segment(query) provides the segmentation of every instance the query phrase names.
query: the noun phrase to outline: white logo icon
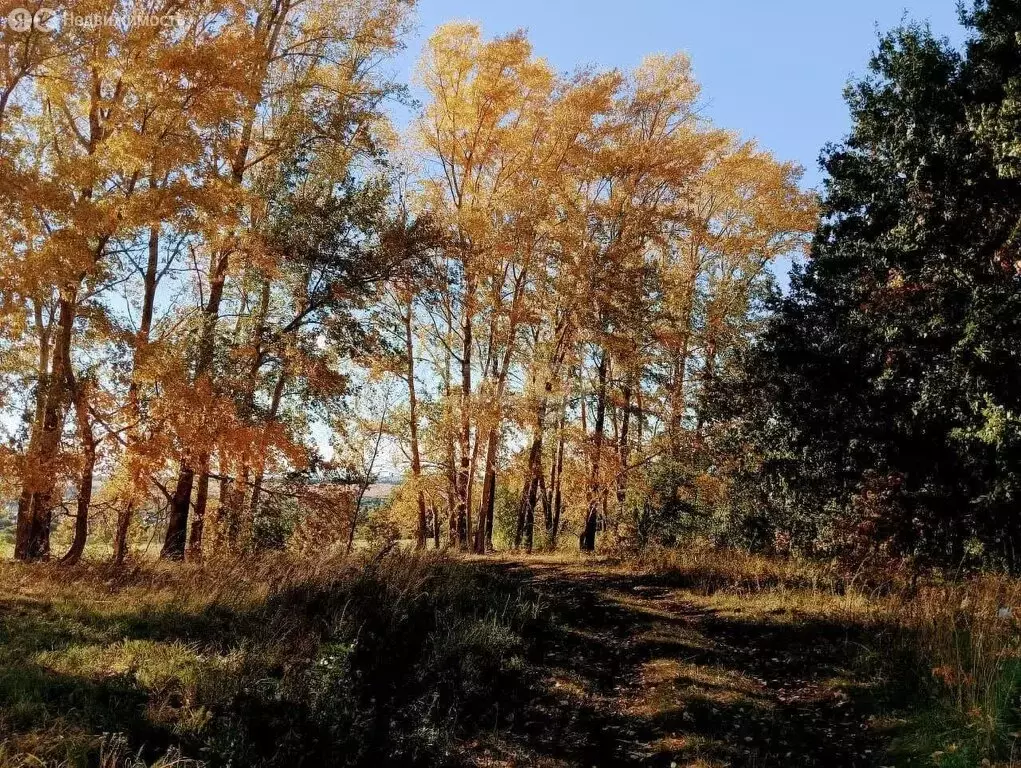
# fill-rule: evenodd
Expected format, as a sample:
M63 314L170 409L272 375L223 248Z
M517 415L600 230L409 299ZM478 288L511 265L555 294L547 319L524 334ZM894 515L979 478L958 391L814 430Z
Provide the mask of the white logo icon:
M7 24L9 28L16 32L27 32L31 30L33 22L33 16L32 12L24 8L14 8L7 16Z
M35 13L33 19L33 24L36 30L41 31L51 31L55 26L54 21L57 17L57 12L49 8L41 7Z
M33 29L44 32L53 30L56 25L55 21L58 16L57 11L44 7L39 8L34 14L26 8L17 7L10 11L6 18L7 27L16 32L28 32Z

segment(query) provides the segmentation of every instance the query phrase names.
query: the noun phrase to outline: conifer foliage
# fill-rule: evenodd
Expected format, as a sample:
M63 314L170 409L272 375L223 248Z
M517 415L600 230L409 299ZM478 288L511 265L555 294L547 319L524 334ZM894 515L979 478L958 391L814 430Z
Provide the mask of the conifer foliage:
M1018 363L1021 195L1016 165L1016 98L1021 66L1021 12L1015 3L989 1L963 16L972 34L962 54L921 26L906 26L884 36L872 61L870 75L846 91L854 126L847 140L826 149L823 159L827 177L820 221L807 267L794 277L748 367L744 402L766 457L765 484L776 528L800 538L807 547L825 546L860 555L908 556L927 563L1021 566L1021 527L1017 513L1021 367Z

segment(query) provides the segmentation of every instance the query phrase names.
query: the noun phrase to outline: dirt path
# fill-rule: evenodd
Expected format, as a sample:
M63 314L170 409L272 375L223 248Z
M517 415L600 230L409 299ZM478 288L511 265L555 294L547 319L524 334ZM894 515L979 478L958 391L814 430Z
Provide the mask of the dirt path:
M875 681L860 680L853 670L862 647L857 629L780 611L751 610L691 592L669 578L628 574L598 565L527 562L500 565L544 595L545 610L553 612L553 627L535 640L529 657L542 692L497 739L480 740L477 763L490 765L583 766L756 766L826 766L832 768L887 765L871 716L877 694Z

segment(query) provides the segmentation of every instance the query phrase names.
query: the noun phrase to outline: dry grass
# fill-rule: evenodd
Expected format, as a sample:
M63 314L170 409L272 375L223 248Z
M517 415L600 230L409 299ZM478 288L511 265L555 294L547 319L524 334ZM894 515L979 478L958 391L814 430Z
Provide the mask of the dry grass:
M719 610L737 611L760 620L786 623L806 618L826 618L840 624L868 628L870 641L862 656L881 666L909 664L893 672L915 686L909 706L910 726L903 729L898 745L904 754L927 755L939 766L1021 765L1021 581L1003 576L982 575L962 580L945 581L936 576L914 581L903 571L848 573L834 565L788 558L784 559L703 547L655 551L626 562L630 571L668 574L692 592L691 599Z
M639 557L534 556L523 575L520 558L421 557L399 552L377 561L368 558L311 562L279 557L206 566L149 564L119 573L88 563L74 569L0 562L0 766L192 767L199 758L217 765L229 756L236 764L283 765L344 751L349 764L379 764L384 753L410 764L434 764L483 730L494 734L523 707L529 690L549 690L573 707L595 699L588 682L567 669L545 681L529 680L528 647L559 600L556 589L531 589L530 579L547 571L572 582L603 573L619 608L653 635L669 625L671 637L632 637L653 647L683 646L691 654L711 657L713 634L668 620L677 607L720 618L735 632L743 625L809 633L816 627L846 628L863 668L846 680L821 681L828 691L848 690L883 677L883 691L897 690L897 699L882 704L900 755L944 768L1017 765L1021 689L1021 644L1016 613L1021 603L1021 582L991 575L955 582L926 579L914 585L903 572L846 573L836 566L699 547L645 553ZM723 669L685 659L654 656L639 668L636 695L625 715L638 719L670 717L680 695L719 708L757 707L770 716L759 682L738 668ZM715 746L693 731L653 750L710 756ZM588 620L563 638L583 650L606 640L604 630ZM652 600L636 584L661 582L670 588Z
M538 604L518 587L456 560L397 553L378 561L367 557L309 563L281 557L206 566L148 564L116 575L104 567L86 565L69 570L49 565L0 564L0 766L192 766L198 758L210 764L272 765L311 764L374 764L381 753L408 764L427 763L478 717L489 717L491 687L515 690L522 627L537 618Z

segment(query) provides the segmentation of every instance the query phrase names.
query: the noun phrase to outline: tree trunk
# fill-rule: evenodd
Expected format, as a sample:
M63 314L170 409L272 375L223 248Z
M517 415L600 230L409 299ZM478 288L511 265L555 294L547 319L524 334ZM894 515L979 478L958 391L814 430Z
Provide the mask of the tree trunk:
M223 501L222 515L219 519L220 526L218 531L219 537L218 546L234 553L242 552L245 544L245 516L244 512L246 492L249 485L249 470L248 466L242 466L238 477L231 480L229 484L229 491Z
M54 345L52 369L47 384L37 449L29 454L19 503L15 547L15 559L27 561L48 559L50 551L50 529L52 517L52 498L56 482L56 465L65 413L71 344L76 307L77 289L66 289L59 300L58 331Z
M140 412L137 375L140 358L146 352L150 339L156 292L158 284L159 250L160 226L150 227L148 243L147 263L144 278L143 302L139 326L136 336L132 359L132 370L128 393L128 399L131 416L137 423L140 417ZM129 492L129 497L123 507L119 510L113 547L113 562L116 567L122 565L126 556L127 548L127 539L136 499L137 489L133 486ZM128 470L132 484L137 480L135 447L139 439L136 428L128 431L125 451Z
M185 555L186 534L196 467L208 466L209 454L203 451L195 457L186 449L183 457L171 506L167 532L160 557L164 559L183 560ZM214 256L211 272L210 292L203 314L203 322L194 377L196 383L210 377L214 353L216 325L224 288L228 264L228 255L224 253Z
M474 551L479 554L485 553L488 549L492 550L492 528L495 511L495 494L497 479L497 474L495 467L487 470L484 477L483 492L479 510L478 523L476 529L474 543Z
M700 450L703 442L705 425L709 403L714 381L716 360L716 350L715 339L710 335L706 342L705 359L700 393L695 434L695 445Z
M448 545L452 547L457 546L457 501L458 497L457 486L457 479L456 458L454 454L454 442L451 438L448 446L450 453L448 460L448 481L447 504L448 530Z
M96 442L88 412L85 394L81 386L73 383L71 378L69 385L73 391L78 428L83 457L83 464L80 477L76 508L76 517L73 540L68 552L61 558L61 565L73 565L79 562L84 551L88 535L88 517L93 488L93 481L96 458Z
M36 301L34 305L35 323L39 333L38 380L35 396L35 407L27 453L27 457L34 457L38 452L42 435L47 396L49 392L50 370L51 365L50 346L52 326L44 323L42 302ZM32 523L31 491L27 493L23 490L19 498L17 517L17 535L20 542L22 535L30 535ZM15 556L19 558L17 544ZM28 478L28 471L24 477Z
M552 380L547 379L542 394L536 407L533 437L529 453L526 475L519 506L518 529L515 546L520 548L523 529L528 550L531 551L534 534L534 519L540 481L543 476L542 459L547 406L547 399L552 390ZM548 531L552 521L545 495L543 496L547 520L546 530Z
M417 492L418 526L416 549L424 549L427 541L427 510L424 490L421 486L421 459L418 432L417 394L415 376L414 339L412 325L412 318L414 306L414 294L409 294L406 313L404 317L406 372L409 400L409 424L412 473Z
M254 531L257 518L263 485L265 478L265 457L261 456L259 460L257 472L253 484L251 500L249 507L248 518ZM266 430L269 424L276 420L287 378L286 370L281 370L274 389L268 414Z
M188 547L188 559L197 562L202 562L202 554L203 538L208 496L209 478L209 472L205 467L200 474L196 490L194 514L192 519Z
M668 431L672 457L676 462L682 459L682 428L686 410L685 389L687 369L692 329L692 314L694 309L695 291L697 280L697 270L692 267L691 274L685 284L680 319L684 326L681 330L682 342L675 352L672 381L669 396L669 408L670 418Z
M161 559L183 560L185 555L187 525L194 481L194 471L182 463L170 505L167 532L160 555Z
M446 453L445 460L445 465L447 484L446 496L447 500L448 538L448 546L456 546L457 540L456 512L458 495L457 486L457 467L456 442L453 427L452 405L453 401L452 372L452 353L449 346L445 346L446 354L443 376L446 409L450 416L446 421L444 432ZM449 303L443 307L447 325L447 337L453 337L453 318Z
M494 543L493 539L495 515L495 497L497 485L497 471L494 467L490 474L490 491L485 510L485 533L484 552L490 552L494 551Z
M352 517L346 551L350 553L352 546L363 500L366 493L374 481L374 470L384 435L385 421L389 404L387 400L382 407L374 445L371 456L367 463L363 463L362 470L362 478L357 495Z
M218 464L220 472L218 495L215 517L211 520L212 524L211 529L203 535L207 550L211 548L214 554L220 552L226 541L225 533L229 523L230 511L233 507L231 500L234 489L234 479L224 474L224 463L218 457Z
M36 327L39 333L39 349L37 366L38 380L35 396L35 406L30 437L28 455L33 455L38 449L38 444L41 437L46 400L50 377L51 355L50 342L53 328L45 323L43 315L43 305L38 300L34 304L34 315ZM50 318L52 324L52 314Z
M623 405L623 411L618 439L618 453L619 469L617 479L616 495L618 504L618 512L623 513L626 499L629 452L629 432L631 405L632 389L630 378L625 384L622 391Z
M515 347L521 308L528 271L527 267L522 267L514 280L514 288L506 340L501 358L492 355L492 376L495 381L492 400L494 410L493 417L494 421L488 432L483 499L480 505L479 528L475 541L475 550L480 553L493 549L493 530L497 476L496 459L502 424L504 394ZM493 307L502 306L501 291L497 288L493 294ZM490 325L490 348L491 352L497 334L495 327Z
M564 416L562 416L558 439L557 452L555 468L555 478L552 490L553 497L552 524L550 531L550 548L556 550L562 512L562 481L565 444Z
M130 499L123 509L119 511L114 537L112 562L115 567L121 567L126 559L128 535L131 521L133 514L133 508L134 502Z
M597 522L602 498L599 479L601 455L605 424L606 387L608 363L608 353L604 350L601 354L598 370L597 399L594 420L593 453L588 493L588 507L584 530L580 538L580 548L584 551L594 551L595 547Z
M483 489L474 541L474 551L479 554L485 553L487 547L492 550L492 517L495 506L495 496L497 476L496 465L496 455L498 444L498 434L496 428L492 428L488 431L487 438Z
M418 534L416 542L416 550L425 550L427 541L427 508L424 491L418 489Z
M352 515L345 552L349 555L353 547L353 543L360 514L360 510L364 495L369 486L363 483L357 494Z
M524 541L526 552L531 553L533 549L534 539L534 512L536 504L537 494L539 482L539 476L535 475L528 484L528 492L525 501L525 511L524 524L525 530Z
M68 386L71 373L71 345L77 305L77 296L87 272L77 274L77 280L61 288L58 304L58 317L56 341L53 346L53 361L49 378L45 383L45 404L41 411L41 427L34 451L31 442L19 501L15 540L15 559L29 561L48 558L50 553L50 535L53 495L56 484L56 467L68 398ZM94 87L91 94L87 150L93 156L105 137L106 126L101 116L102 89ZM110 237L106 234L99 237L92 255L94 263L98 262ZM87 187L80 191L78 202L91 201L94 189ZM126 196L130 196L135 186L133 181L126 187Z
M258 106L263 97L262 93L270 63L274 58L281 33L291 8L291 0L284 0L272 10L262 31L265 48L252 78L255 87L252 91L245 123L241 130L239 143L231 164L231 180L238 188L242 185L248 164L254 126L258 116ZM207 453L199 455L196 462L186 449L183 455L176 488L173 498L167 534L160 557L164 559L183 560L185 552L185 532L187 528L190 498L194 481L194 466L208 466L209 457ZM204 311L194 382L211 375L217 321L230 259L230 251L228 247L213 255L210 273L210 292Z
M467 549L469 544L468 518L472 483L471 470L471 412L472 373L471 369L472 353L472 319L471 302L467 301L464 309L461 369L460 420L459 445L460 462L457 474L456 489L457 494L456 521L456 538L458 546L462 549ZM474 287L469 279L466 291L469 296L473 293Z
M524 541L527 550L531 552L534 524L534 510L537 500L539 477L542 471L541 458L543 440L540 426L534 433L532 443L529 452L527 468L519 506L515 547L519 549Z

